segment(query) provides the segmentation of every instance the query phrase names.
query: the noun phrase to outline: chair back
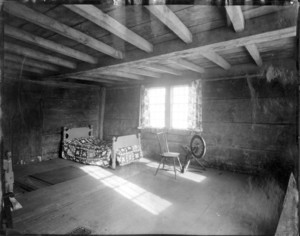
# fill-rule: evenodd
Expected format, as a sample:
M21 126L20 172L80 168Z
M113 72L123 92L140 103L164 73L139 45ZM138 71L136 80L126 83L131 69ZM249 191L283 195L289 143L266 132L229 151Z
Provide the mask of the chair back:
M157 133L157 137L159 142L161 153L161 154L167 152L169 152L169 149L166 136L164 132L159 132L161 133Z

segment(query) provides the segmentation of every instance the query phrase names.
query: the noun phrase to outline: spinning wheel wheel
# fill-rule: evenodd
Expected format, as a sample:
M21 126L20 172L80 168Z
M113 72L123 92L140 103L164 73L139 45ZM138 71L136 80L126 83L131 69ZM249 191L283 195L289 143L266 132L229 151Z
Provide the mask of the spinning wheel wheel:
M191 159L193 159L193 157L204 170L205 168L201 162L200 161L201 158L205 155L206 151L206 144L203 138L199 135L194 135L191 140L189 147L188 145L184 146L184 148L187 152L185 163L182 168L182 173L184 173L187 169L190 163Z
M197 135L194 135L191 140L190 145L191 153L196 159L200 159L201 158L205 155L206 149L206 145L204 140L201 136Z

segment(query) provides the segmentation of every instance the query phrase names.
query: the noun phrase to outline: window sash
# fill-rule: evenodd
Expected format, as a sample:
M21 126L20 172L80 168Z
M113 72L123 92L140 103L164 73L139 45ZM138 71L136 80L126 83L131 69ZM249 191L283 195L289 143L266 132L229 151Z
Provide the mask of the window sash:
M188 127L188 95L189 91L188 89L188 85L178 85L176 86L172 86L171 89L171 101L170 108L171 106L170 119L170 128L175 129L187 129ZM185 101L183 100L185 97ZM180 120L182 121L184 122L180 122Z
M162 129L173 130L192 130L200 132L202 131L202 88L200 80L196 80L189 84L181 85L169 86L149 87L145 88L144 86L141 86L140 103L140 113L139 128ZM159 125L159 127L153 127L157 125L150 125L149 103L149 99L147 105L147 97L149 90L156 88L165 88L164 113L164 125ZM188 119L188 127L180 127L180 125L174 125L172 119L173 113L178 111L179 116L183 116L179 111L184 104L185 107L183 111L185 113L188 106L188 118L183 117L182 119ZM183 87L188 86L188 105L185 106L186 102L181 102L181 99L175 98L172 94L173 89L177 87ZM172 106L175 103L179 105L176 108ZM154 123L160 123L155 121L155 118L153 118ZM180 120L177 116L177 121ZM157 104L158 108L160 103ZM146 99L146 104L144 103Z

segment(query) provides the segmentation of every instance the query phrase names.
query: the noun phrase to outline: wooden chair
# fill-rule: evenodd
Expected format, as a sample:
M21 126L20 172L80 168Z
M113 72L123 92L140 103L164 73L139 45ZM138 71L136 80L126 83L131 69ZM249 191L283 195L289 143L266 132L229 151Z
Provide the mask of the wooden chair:
M173 159L174 170L175 174L175 180L176 178L176 165L175 160L177 159L178 162L180 167L180 171L182 169L181 164L179 157L180 153L174 152L170 152L169 149L167 140L166 136L164 132L160 132L162 133L157 133L157 137L160 145L161 154L161 160L157 169L155 173L155 177L156 176L160 168L160 166L163 162L163 168L164 170L165 160L168 159Z

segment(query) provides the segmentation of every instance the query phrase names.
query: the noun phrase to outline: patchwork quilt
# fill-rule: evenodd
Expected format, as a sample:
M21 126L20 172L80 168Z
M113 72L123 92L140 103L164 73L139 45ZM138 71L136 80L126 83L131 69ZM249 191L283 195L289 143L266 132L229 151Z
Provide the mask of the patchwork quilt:
M142 157L142 153L141 149L139 145L131 145L133 146L129 146L118 149L117 153L116 151L116 155L117 165L118 165L122 166L133 162L141 158Z
M105 167L108 167L110 163L112 148L112 143L108 141L101 140L93 137L86 138L76 138L71 140L67 140L63 142L62 149L62 158L74 161L85 164L94 165Z

